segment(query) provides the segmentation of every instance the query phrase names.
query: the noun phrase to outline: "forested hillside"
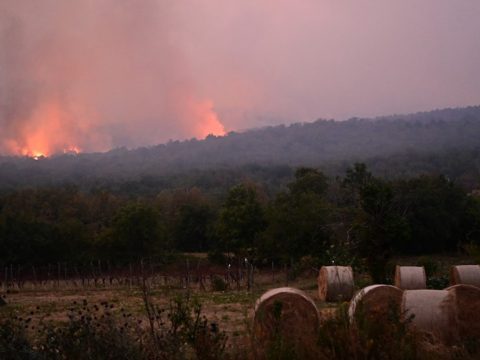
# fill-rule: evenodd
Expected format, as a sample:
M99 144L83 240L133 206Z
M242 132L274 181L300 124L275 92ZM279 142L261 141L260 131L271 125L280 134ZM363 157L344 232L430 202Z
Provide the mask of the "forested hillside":
M210 137L203 141L192 140L132 150L118 149L106 153L66 155L38 159L3 157L0 164L0 264L48 264L63 261L83 263L97 259L123 264L151 257L166 260L170 254L195 251L208 252L216 260L227 253L251 257L261 262L273 259L284 263L310 257L318 264L339 260L351 264L360 259L374 276L384 277L386 262L394 255L401 255L461 252L480 243L480 201L478 197L480 160L480 108L476 107L375 119L354 119L342 122L320 120L312 123L252 130L219 138Z
M274 190L284 186L296 166L310 166L319 167L329 175L340 175L352 162L359 161L366 162L373 173L389 178L414 176L426 173L440 173L457 180L471 190L477 187L480 164L480 106L457 109L447 109L415 114L368 119L352 119L345 121L319 120L312 123L296 124L249 130L241 133L233 132L224 137L210 136L204 140L173 141L153 147L129 150L122 148L103 153L87 154L68 154L35 160L31 158L0 157L0 186L3 190L27 186L43 185L74 184L88 188L107 188L122 192L129 191L146 193L173 187L197 186L210 191L220 188L224 190L242 178L261 181Z

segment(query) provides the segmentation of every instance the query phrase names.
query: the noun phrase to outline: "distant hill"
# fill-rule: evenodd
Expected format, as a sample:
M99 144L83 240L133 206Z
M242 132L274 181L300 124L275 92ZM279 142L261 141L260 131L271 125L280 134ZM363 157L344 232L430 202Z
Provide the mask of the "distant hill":
M130 150L122 148L103 153L64 155L36 160L30 158L10 157L0 157L0 188L6 189L21 186L52 185L63 183L85 184L89 185L146 181L154 182L156 186L193 185L185 177L201 178L204 183L219 181L208 177L226 176L236 180L244 174L255 179L255 174L267 172L267 176L291 176L290 168L302 165L320 167L331 173L339 172L354 161L366 161L385 176L406 176L423 172L450 172L457 166L455 177L475 176L480 166L480 106L466 108L446 109L406 115L396 115L371 119L354 118L346 121L320 120L310 123L298 123L286 126L282 125L249 130L241 133L233 132L223 137L210 136L203 140L172 141L166 144Z

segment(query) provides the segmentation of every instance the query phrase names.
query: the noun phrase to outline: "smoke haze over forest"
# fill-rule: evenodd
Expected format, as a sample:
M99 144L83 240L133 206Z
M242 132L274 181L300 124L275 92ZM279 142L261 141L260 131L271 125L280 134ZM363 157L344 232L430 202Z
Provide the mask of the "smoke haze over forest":
M221 135L226 131L325 118L344 119L353 116L371 116L477 104L480 92L480 45L478 41L480 6L478 1L412 0L390 2L380 1L259 0L233 1L218 0L200 1L113 1L3 0L0 7L0 153L33 156L69 151L102 151L121 146L134 147L157 144L171 139L202 138L210 133Z
M0 191L29 187L74 184L86 189L113 188L121 192L149 193L153 194L163 189L199 187L214 192L223 191L243 180L258 182L275 191L281 188L291 179L294 169L303 166L320 168L330 176L341 175L354 162L366 162L374 174L389 178L408 178L424 174L442 174L470 190L480 188L480 106L369 119L352 119L345 121L321 120L309 123L298 123L287 126L282 125L240 132L233 132L221 137L209 136L204 140L173 141L161 145L132 149L119 148L103 153L68 154L37 158L0 156Z

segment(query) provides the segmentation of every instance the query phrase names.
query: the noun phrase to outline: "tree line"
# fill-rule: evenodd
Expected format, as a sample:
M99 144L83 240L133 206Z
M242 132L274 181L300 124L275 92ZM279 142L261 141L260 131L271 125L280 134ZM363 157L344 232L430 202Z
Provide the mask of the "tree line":
M227 190L242 176L246 175L256 181L267 182L274 188L291 174L291 170L299 166L320 167L330 176L342 176L347 167L354 162L367 162L373 174L392 177L416 176L423 173L444 174L471 188L479 187L480 163L480 106L455 109L447 109L409 115L400 115L371 119L350 119L345 121L319 120L309 123L274 126L240 132L231 132L223 137L210 136L203 140L191 139L135 149L118 148L104 153L63 154L39 159L0 156L0 189L16 189L28 187L74 184L85 190L100 189L141 194L153 193L174 187L198 187L205 191Z
M164 258L180 252L209 252L211 259L220 259L226 254L252 259L258 263L300 261L307 258L319 263L348 262L360 259L370 271L380 277L388 259L397 254L414 255L462 251L463 245L473 243L480 244L480 200L446 177L433 175L391 180L374 176L363 163L355 163L342 176L328 177L318 169L303 167L296 170L287 185L274 194L268 193L262 183L245 180L233 186L223 194L206 194L197 188L162 191L152 196L137 196L117 194L106 191L83 191L73 186L27 189L11 191L0 196L0 264L24 264L41 265L63 261L82 263L98 259L120 264L145 258Z

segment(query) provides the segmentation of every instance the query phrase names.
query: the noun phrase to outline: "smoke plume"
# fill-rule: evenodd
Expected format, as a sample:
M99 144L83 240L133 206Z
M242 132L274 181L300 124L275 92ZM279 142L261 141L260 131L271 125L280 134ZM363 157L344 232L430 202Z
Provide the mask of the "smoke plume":
M320 117L341 119L353 116L371 116L477 104L480 97L480 41L480 1L410 0L395 1L373 0L241 0L1 0L0 5L0 154L21 154L35 156L66 151L101 151L120 146L132 147L155 144L173 139L202 138L210 133L222 134L226 131L296 121L309 121Z
M192 80L189 65L172 37L173 20L169 3L150 0L135 1L113 0L85 0L79 1L43 0L8 0L0 5L1 47L0 70L1 85L0 90L0 152L29 155L50 154L63 151L87 151L106 150L115 146L133 146L153 144L173 138L204 137L210 133L221 134L225 131L214 111L212 101L199 95Z

